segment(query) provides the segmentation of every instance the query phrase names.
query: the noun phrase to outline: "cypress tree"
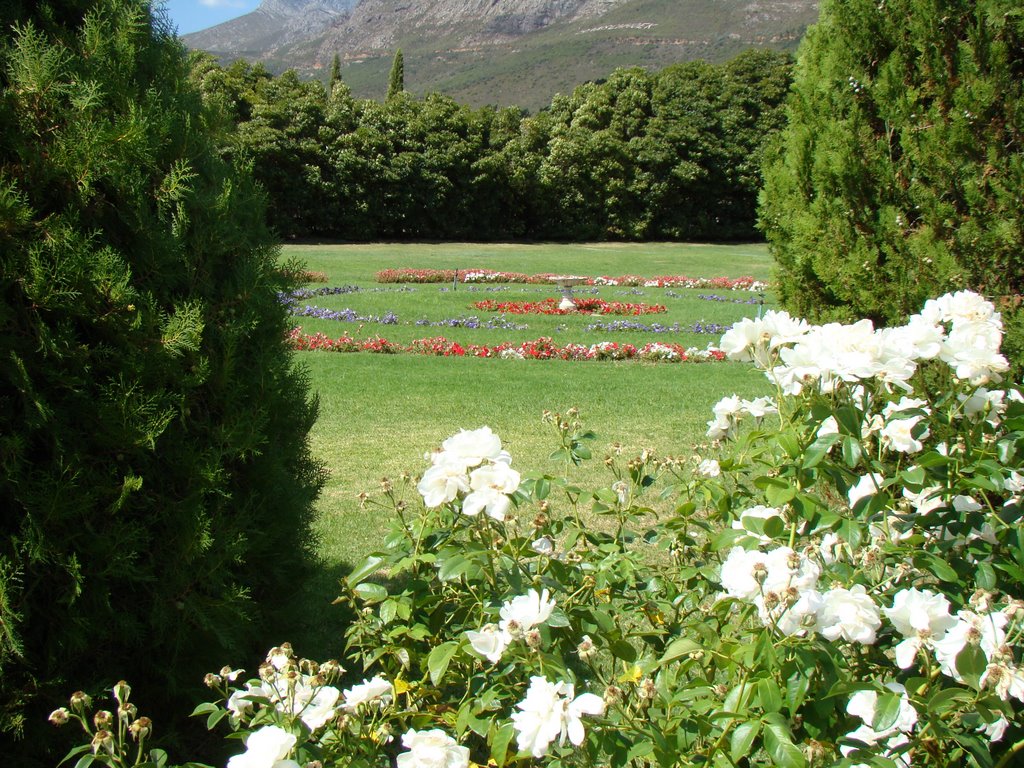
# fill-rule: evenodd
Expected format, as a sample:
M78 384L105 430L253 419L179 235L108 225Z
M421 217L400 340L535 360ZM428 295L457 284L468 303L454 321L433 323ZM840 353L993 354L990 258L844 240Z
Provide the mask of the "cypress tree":
M389 101L402 93L405 89L404 70L404 59L402 50L398 49L394 57L389 77L389 83L386 97Z
M184 50L142 0L46 0L17 6L0 49L0 595L0 725L6 738L22 733L25 755L9 745L3 752L12 765L53 764L59 738L44 720L76 687L97 693L123 676L132 682L149 714L226 662L239 663L272 639L267 628L291 595L311 552L310 521L322 476L307 447L316 408L283 340L289 322L276 293L289 288L298 268L284 263L265 223L265 202L249 177L225 164L204 127L212 120L189 83Z
M1024 205L1024 124L1020 117L1024 104L1024 20L1018 0L828 0L821 5L820 20L802 42L788 107L789 124L766 170L766 185L761 197L760 222L775 256L781 300L793 311L819 319L865 316L884 322L896 321L919 308L925 298L960 288L978 290L1009 305L1024 289Z
M333 93L335 86L341 82L341 70L340 57L338 53L335 53L333 57L328 88L328 94Z

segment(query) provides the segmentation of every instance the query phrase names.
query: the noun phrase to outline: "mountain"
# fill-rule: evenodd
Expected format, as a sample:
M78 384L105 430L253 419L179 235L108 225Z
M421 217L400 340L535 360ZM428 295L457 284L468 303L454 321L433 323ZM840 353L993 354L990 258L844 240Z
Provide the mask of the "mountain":
M342 77L358 98L383 98L394 51L403 49L406 88L417 95L436 90L468 104L516 105L536 109L549 103L556 92L568 93L579 83L604 77L617 67L636 65L655 70L677 62L701 58L719 63L754 45L793 51L807 26L817 20L818 0L265 0L255 12L182 38L190 48L209 51L225 62L239 58L264 62L272 72L293 68L302 74L326 79L336 53L342 63Z

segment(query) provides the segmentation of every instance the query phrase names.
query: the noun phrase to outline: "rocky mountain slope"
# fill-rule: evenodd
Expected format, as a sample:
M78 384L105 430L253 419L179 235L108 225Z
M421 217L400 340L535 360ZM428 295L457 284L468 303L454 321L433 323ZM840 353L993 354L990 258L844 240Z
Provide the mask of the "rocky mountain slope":
M698 57L720 62L753 45L793 50L807 26L817 20L817 0L265 0L256 11L229 22L183 37L188 47L206 50L227 61L240 57L264 62L273 72L292 67L306 75L326 78L335 53L341 58L343 77L358 97L383 97L392 58L397 48L403 49L407 89L418 94L437 90L469 104L517 105L535 109L549 103L555 92L567 92L580 83L605 76L618 66L641 66L654 69Z

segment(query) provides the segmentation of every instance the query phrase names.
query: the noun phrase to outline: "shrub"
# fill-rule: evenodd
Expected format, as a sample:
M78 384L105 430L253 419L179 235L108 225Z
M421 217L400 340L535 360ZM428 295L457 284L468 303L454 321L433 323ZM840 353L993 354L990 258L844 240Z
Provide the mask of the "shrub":
M992 387L1008 365L1000 353L1001 319L979 295L962 293L931 301L901 328L876 331L870 324L813 326L779 312L738 324L721 342L734 359L754 360L777 386L777 398L722 398L708 427L713 444L686 458L609 455L610 485L590 491L548 474L522 478L496 434L486 427L452 435L430 457L414 488L423 505L411 503L409 484L387 482L370 502L394 510L397 522L388 540L345 578L339 600L357 609L345 649L356 683L344 689L336 662L313 663L285 644L274 648L247 683L230 667L208 677L220 698L195 710L212 728L224 723L248 740L229 768L291 760L334 766L469 766L544 759L546 765L677 766L1011 766L1019 756L1024 695L1021 506L1024 490L1024 395ZM573 411L545 416L559 438L555 457L576 464L590 457L590 434Z
M1024 265L1019 257L1024 239L1024 160L1019 148L1023 139L1020 113L1024 89L1020 65L1024 52L1024 24L1016 0L985 0L936 4L916 0L823 2L820 19L802 43L788 110L789 122L774 157L766 166L759 219L776 261L779 295L786 309L817 320L864 317L895 324L931 296L964 288L1010 299L1024 291Z
M304 373L296 368L283 338L289 322L276 292L289 289L298 270L278 263L278 251L264 223L264 202L248 177L223 164L208 134L200 98L187 86L183 47L153 20L147 3L134 0L25 4L1 49L0 186L0 485L0 695L3 729L12 734L38 719L39 708L72 678L82 687L106 685L128 673L155 701L227 654L247 652L278 613L310 553L309 522L322 474L308 453L307 435L316 411Z

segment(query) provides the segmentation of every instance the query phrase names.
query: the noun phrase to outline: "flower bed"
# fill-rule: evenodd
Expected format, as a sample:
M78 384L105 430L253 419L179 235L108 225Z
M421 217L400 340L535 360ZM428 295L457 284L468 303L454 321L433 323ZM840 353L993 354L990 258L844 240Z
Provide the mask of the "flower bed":
M460 327L470 329L503 330L526 330L530 327L525 324L514 323L501 316L482 321L476 316L462 316L453 318L448 318L438 321L433 321L422 319L415 321L415 326L442 327Z
M709 323L699 322L685 327L678 322L671 325L664 325L656 323L650 325L638 322L623 320L622 321L600 322L591 323L585 327L585 331L620 332L682 333L709 334L720 335L729 330L732 326L715 323Z
M333 339L321 333L303 334L300 328L295 328L288 335L289 344L297 351L401 353L422 355L534 360L558 359L576 361L601 360L628 360L635 359L656 362L715 362L725 360L725 355L721 350L710 348L703 350L658 342L652 342L641 346L605 341L588 345L574 344L558 345L549 336L518 343L506 342L494 345L461 344L441 336L415 340L404 346L379 337L357 339L347 335Z
M375 274L378 283L519 283L550 284L555 273L528 274L483 269L463 270L409 269L386 269ZM683 276L665 276L645 277L633 275L588 277L585 284L596 286L636 286L649 287L712 288L726 290L737 290L760 291L766 289L766 283L747 276L735 278L722 277L710 278L698 278Z
M474 308L484 311L491 311L512 314L533 314L564 315L573 313L615 315L635 315L663 313L668 311L665 305L636 303L609 302L599 299L579 298L575 300L576 310L568 310L559 308L559 299L550 298L536 302L482 300L472 303Z

